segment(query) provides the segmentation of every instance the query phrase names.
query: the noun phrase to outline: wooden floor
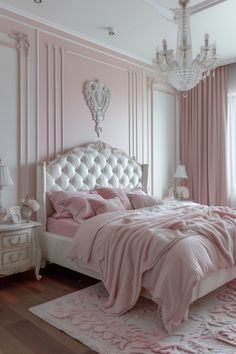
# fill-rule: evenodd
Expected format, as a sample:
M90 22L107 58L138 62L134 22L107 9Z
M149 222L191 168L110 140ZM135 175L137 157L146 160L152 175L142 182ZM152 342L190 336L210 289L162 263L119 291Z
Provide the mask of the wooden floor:
M53 265L49 265L41 273L43 276L40 281L35 280L33 271L18 274L0 279L0 354L79 354L92 354L94 352L79 342L41 320L28 311L28 308L64 295L96 283L95 280L75 272Z

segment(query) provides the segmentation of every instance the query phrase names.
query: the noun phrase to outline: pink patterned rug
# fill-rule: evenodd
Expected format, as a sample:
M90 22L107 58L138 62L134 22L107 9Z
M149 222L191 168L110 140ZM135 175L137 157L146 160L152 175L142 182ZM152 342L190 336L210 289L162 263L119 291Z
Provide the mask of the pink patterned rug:
M181 354L185 353L200 354L212 353L225 354L236 354L236 280L211 293L195 302L190 308L189 320L183 322L174 335L167 335L161 324L160 315L157 315L157 306L147 299L141 298L135 307L127 313L119 317L109 315L102 310L102 304L107 295L106 291L101 283L29 309L32 313L81 342L93 350L101 354Z

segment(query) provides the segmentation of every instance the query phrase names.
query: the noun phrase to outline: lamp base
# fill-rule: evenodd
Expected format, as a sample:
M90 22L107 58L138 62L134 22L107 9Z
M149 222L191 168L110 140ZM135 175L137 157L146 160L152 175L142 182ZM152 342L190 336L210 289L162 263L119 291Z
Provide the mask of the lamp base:
M185 200L189 198L190 192L189 194L189 189L185 186L177 186L175 189L175 193L176 199Z

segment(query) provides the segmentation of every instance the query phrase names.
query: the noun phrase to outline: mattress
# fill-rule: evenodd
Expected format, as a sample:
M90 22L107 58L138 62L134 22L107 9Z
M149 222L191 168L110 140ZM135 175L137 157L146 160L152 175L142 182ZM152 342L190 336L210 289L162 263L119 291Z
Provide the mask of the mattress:
M47 231L52 233L65 236L69 238L73 238L78 228L79 224L80 223L76 222L73 218L68 218L56 219L53 217L48 217L47 220Z

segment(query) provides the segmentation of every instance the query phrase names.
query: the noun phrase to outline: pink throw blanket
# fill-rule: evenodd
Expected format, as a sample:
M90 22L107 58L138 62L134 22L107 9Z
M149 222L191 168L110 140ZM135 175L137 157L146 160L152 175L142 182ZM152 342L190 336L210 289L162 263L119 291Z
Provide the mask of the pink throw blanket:
M104 284L109 293L109 298L105 308L113 314L122 314L134 306L143 288L149 292L154 300L160 305L163 324L166 330L170 333L176 328L183 319L191 301L193 288L196 284L205 274L218 268L231 266L235 263L236 255L236 213L226 208L196 206L186 207L180 207L171 208L158 207L129 211L103 214L86 221L80 226L67 255L73 260L80 259L89 264L91 255L96 254L98 266L100 270Z

